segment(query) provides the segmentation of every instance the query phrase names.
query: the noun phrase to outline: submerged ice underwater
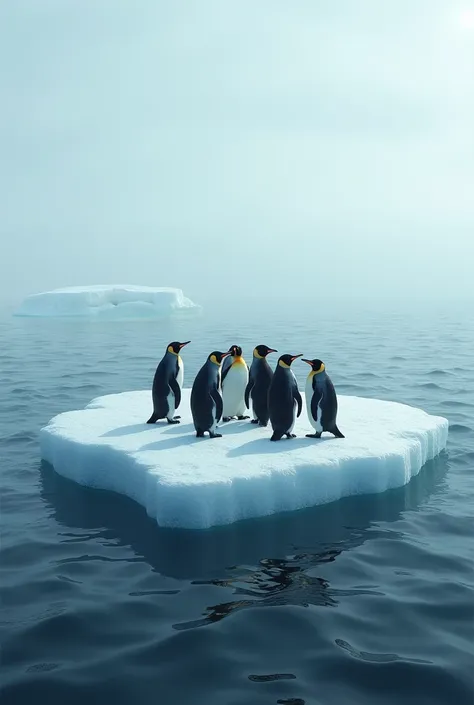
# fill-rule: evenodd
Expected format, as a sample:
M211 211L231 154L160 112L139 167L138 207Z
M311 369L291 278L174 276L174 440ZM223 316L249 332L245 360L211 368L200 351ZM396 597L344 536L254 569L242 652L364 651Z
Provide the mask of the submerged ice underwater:
M65 412L53 418L40 434L42 457L51 463L57 472L83 485L115 491L135 499L162 526L199 529L330 502L349 495L381 492L404 485L431 459L445 449L448 433L448 420L397 402L336 394L322 360L303 358L310 368L304 393L300 392L290 364L302 355L280 355L274 373L268 364L267 355L278 351L263 344L254 347L252 364L249 368L238 345L232 345L227 352L212 351L196 375L191 389L184 388L184 366L180 351L190 342L170 342L155 372L152 389L153 412L146 423L146 410L150 403L150 390L111 394L95 399L83 410ZM226 426L223 435L217 432L217 423L237 419ZM202 442L205 431L220 442ZM276 444L268 443L285 437L292 440ZM329 431L336 437L322 436L323 431ZM306 417L301 414L304 400L306 404ZM253 419L244 413L251 406ZM165 424L155 424L160 419L167 419Z

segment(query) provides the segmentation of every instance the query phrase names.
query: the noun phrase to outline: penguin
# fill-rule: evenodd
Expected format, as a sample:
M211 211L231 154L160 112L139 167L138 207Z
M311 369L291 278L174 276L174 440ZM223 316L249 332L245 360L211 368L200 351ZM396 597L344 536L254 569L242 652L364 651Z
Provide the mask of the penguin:
M302 398L300 394L295 376L291 369L291 365L294 360L303 355L293 355L285 354L280 357L269 389L268 399L270 420L273 430L271 441L279 441L284 434L289 438L294 438L297 436L292 433L296 418L300 416L302 408Z
M336 424L336 419L338 406L336 393L332 382L325 369L324 363L318 359L311 360L302 358L302 361L311 366L311 370L308 375L305 390L307 413L311 424L316 432L312 434L305 434L309 438L320 438L322 433L326 431L330 432L335 436L339 438L344 438L344 436L338 428Z
M168 424L173 424L180 423L180 416L174 416L175 410L178 409L181 399L181 392L184 376L184 366L179 353L182 348L192 341L187 341L182 343L174 341L170 343L167 347L165 354L158 365L154 376L152 389L153 413L146 423L153 424L158 420L166 417Z
M273 376L273 372L266 359L267 355L278 350L270 348L266 345L260 344L255 347L253 351L253 358L249 373L249 379L244 396L246 408L250 408L250 399L252 403L253 418L251 423L260 425L266 427L269 421L268 400L268 392Z
M249 368L246 362L242 356L242 347L234 345L229 349L230 355L224 359L221 369L221 386L223 402L223 422L229 421L236 416L238 420L242 420L250 418L245 412L246 407L244 396L249 377Z
M225 352L213 351L209 355L206 361L197 374L192 387L190 401L194 425L196 432L196 437L203 437L207 430L211 438L223 437L215 431L222 416L223 408L223 400L219 390L220 382L220 367L223 359L232 353L229 351Z

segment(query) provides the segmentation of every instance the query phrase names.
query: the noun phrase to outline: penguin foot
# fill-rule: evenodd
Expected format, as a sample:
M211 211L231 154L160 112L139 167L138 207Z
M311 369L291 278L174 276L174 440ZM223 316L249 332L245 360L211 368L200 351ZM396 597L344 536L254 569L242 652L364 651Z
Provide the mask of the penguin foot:
M226 416L222 418L223 423L224 422L227 422L231 420L234 417L228 416Z
M252 419L250 423L255 424L259 424L259 420L257 419Z
M296 438L296 434L288 433L286 434L285 434L287 438Z
M311 438L315 438L319 439L321 436L321 432L317 432L313 434L306 434L306 437Z
M222 434L218 433L214 433L210 431L209 430L209 434L210 438L218 438L222 437Z
M180 415L176 415L172 418L177 419L181 419L181 416Z
M236 417L238 418L236 419L240 420L244 420L250 418L248 415L240 415Z
M180 422L180 420L176 418L170 419L171 418L167 418L168 425L169 424L179 424Z

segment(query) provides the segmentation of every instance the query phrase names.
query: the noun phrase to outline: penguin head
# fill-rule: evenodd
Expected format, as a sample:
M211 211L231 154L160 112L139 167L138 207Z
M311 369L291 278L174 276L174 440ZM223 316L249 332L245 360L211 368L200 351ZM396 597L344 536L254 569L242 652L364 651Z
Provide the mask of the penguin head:
M242 356L242 349L240 346L236 345L232 345L229 349L229 351L228 351L231 355L235 357L239 357Z
M253 353L254 357L261 359L265 358L269 353L273 352L277 352L277 350L275 349L270 348L267 346L262 344L255 347Z
M231 354L231 351L223 352L218 351L214 351L210 353L207 360L216 365L220 366L220 365L225 357Z
M294 360L303 355L301 354L293 355L293 356L289 354L285 354L279 357L278 364L279 366L285 368L289 368Z
M302 358L302 361L310 365L313 373L320 373L324 371L325 370L325 366L323 362L319 359L315 359L311 360Z
M167 352L174 353L172 354L178 355L180 351L183 347L191 342L192 341L180 342L174 341L169 344L167 348Z

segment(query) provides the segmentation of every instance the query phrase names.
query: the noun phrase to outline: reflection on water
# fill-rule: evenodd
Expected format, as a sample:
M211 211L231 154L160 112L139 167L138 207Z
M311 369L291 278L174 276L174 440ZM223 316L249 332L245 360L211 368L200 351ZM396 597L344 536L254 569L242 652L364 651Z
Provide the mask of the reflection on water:
M336 561L340 554L388 532L379 524L396 521L407 510L415 511L434 494L442 491L448 466L447 453L443 454L423 467L407 486L375 495L349 497L327 505L246 521L202 531L196 531L162 528L147 516L144 509L126 497L103 491L84 488L60 476L45 462L40 467L41 496L51 509L55 519L67 530L61 533L63 543L93 539L130 547L138 558L146 560L155 572L174 578L191 580L191 585L230 588L235 599L212 605L197 619L174 623L174 630L185 630L215 623L234 612L254 606L296 605L301 606L315 605L334 607L343 596L355 594L379 594L372 590L361 588L343 591L332 588L326 579L318 576L318 566ZM399 538L398 534L391 529L390 538ZM159 593L174 594L179 591L170 590Z

